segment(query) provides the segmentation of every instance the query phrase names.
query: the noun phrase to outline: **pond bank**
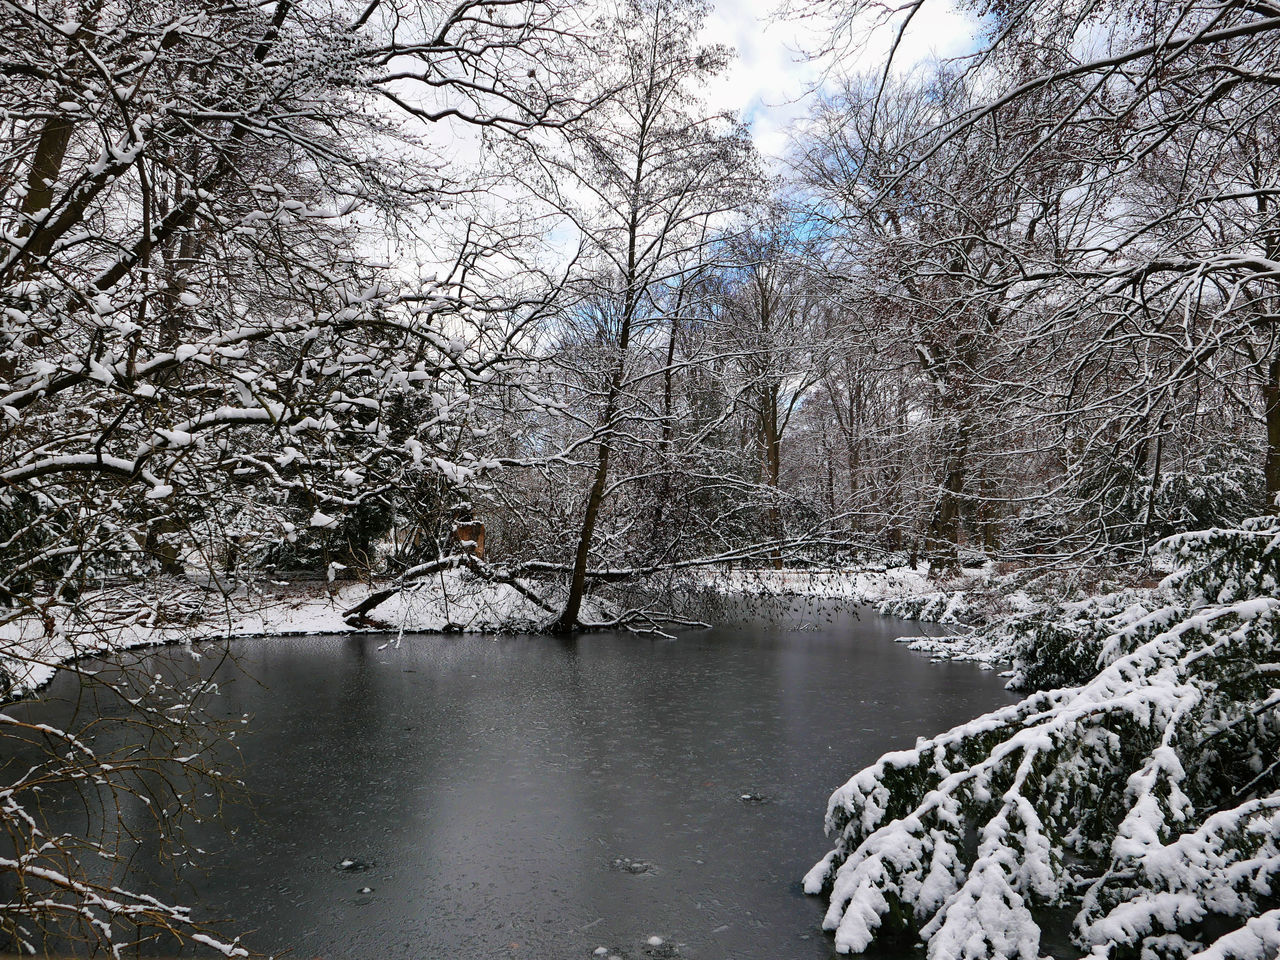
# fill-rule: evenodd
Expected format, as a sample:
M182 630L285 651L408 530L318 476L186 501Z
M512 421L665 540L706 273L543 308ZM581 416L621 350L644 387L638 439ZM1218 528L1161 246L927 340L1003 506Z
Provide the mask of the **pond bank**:
M452 633L475 632L540 632L548 620L547 612L508 584L487 582L460 569L438 573L392 595L357 619L348 612L392 584L388 581L369 583L278 582L265 580L224 593L176 577L105 588L85 598L73 616L61 611L47 620L27 615L0 626L0 698L24 695L48 682L61 664L98 653L212 639L376 632ZM955 624L965 609L966 590L987 575L981 570L943 584L930 580L924 565L918 567L852 568L840 570L798 570L742 569L697 572L691 582L725 596L795 596L881 606L883 612L914 620ZM965 657L955 641L928 638L934 654ZM603 616L600 608L588 609L583 615Z

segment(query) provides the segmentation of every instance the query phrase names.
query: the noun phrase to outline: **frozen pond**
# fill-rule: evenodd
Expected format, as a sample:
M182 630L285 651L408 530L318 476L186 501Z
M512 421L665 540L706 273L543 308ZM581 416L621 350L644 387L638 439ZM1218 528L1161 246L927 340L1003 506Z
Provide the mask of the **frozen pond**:
M828 616L809 609L800 619L684 633L674 642L613 633L563 640L538 637L408 636L397 646L373 635L235 642L234 663L173 648L132 655L149 669L214 673L228 716L252 715L237 737L255 806L229 809L229 828L195 827L187 839L207 851L205 873L149 865L146 843L134 863L166 898L197 904L203 916L230 918L252 949L348 960L470 960L474 958L590 959L598 946L624 958L667 957L801 960L832 957L831 939L819 929L824 902L802 895L798 880L828 848L820 827L827 797L845 778L883 753L1013 700L995 674L970 665L934 663L891 639L916 627L869 614ZM56 680L41 719L67 723L80 682L69 672ZM66 827L83 826L83 809L68 806ZM336 869L346 859L369 869Z

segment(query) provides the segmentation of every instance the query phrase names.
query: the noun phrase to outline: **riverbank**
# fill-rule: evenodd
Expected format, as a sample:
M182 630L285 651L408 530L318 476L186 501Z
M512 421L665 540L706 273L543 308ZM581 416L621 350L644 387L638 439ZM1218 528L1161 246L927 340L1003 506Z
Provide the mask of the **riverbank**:
M31 614L0 626L0 693L17 696L46 684L61 664L89 655L144 646L259 636L285 636L366 632L542 632L558 608L555 586L493 582L461 569L439 571L398 592L392 582L302 583L265 580L226 591L183 578L166 578L134 584L102 587L71 610L62 608L43 618ZM889 617L948 626L945 635L901 638L913 649L940 658L975 662L987 667L1008 661L1013 653L997 631L977 629L1038 608L1041 603L1011 575L989 562L943 578L932 576L926 564L807 570L744 569L702 570L690 575L691 585L722 597L802 597L869 605ZM607 604L598 603L583 612L587 619L608 620Z
M1030 616L987 628L1020 643L1017 671L1009 686L1030 691L1026 699L893 753L857 771L829 800L825 829L834 845L805 877L805 891L827 897L824 927L834 933L837 952L858 954L880 940L918 934L931 956L1041 956L1050 942L1072 942L1072 956L1163 956L1173 960L1274 960L1280 950L1280 915L1274 894L1280 873L1280 698L1274 661L1280 623L1280 521L1266 517L1169 538L1154 548L1169 573L1159 585L1137 582L1121 590L1042 606Z
M551 615L511 585L483 581L457 569L436 574L390 596L361 616L351 617L350 612L387 583L289 583L269 581L240 586L228 593L176 578L102 588L72 610L61 608L43 618L30 614L0 625L0 695L16 696L39 688L50 680L59 666L82 657L140 647L233 638L379 632L459 633L464 632L539 632Z
M1017 577L1001 570L989 562L943 577L934 576L926 563L841 570L736 570L707 576L709 585L726 594L809 597L869 605L881 614L909 621L940 624L950 629L935 636L905 636L898 639L912 649L942 659L972 662L989 669L1012 660L1013 650L997 631L986 629L1004 620L1038 610L1044 603L1021 585Z

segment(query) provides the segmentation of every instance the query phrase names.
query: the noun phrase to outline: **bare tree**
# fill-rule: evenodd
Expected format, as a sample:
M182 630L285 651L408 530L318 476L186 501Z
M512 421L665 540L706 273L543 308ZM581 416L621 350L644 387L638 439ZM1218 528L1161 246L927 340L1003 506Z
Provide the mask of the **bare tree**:
M982 404L1031 430L1002 444L1037 466L998 495L1028 505L1036 527L1073 551L1096 552L1161 530L1161 490L1187 469L1226 475L1209 452L1236 445L1259 450L1255 467L1275 497L1273 326L1274 185L1255 158L1267 149L1275 103L1276 11L1268 6L1189 3L1092 8L1087 17L1060 6L1035 3L1002 9L981 24L979 52L955 66L974 95L931 104L876 183L859 167L865 208L887 213L931 191L944 190L957 156L982 158L983 169L969 178L999 204L956 229L951 247L964 255L942 261L941 275L973 304L1000 305L995 344L1004 356L976 379L988 394ZM830 17L837 47L865 26L890 22L903 31L925 4L912 2L894 10L872 5L810 6L808 12ZM867 134L886 136L901 127L891 69L865 94ZM989 501L947 469L941 485L959 505ZM950 507L937 514L936 530L950 526Z
M757 453L755 480L767 489L765 534L781 544L784 539L780 487L783 465L783 442L794 416L822 374L833 346L822 337L831 330L825 321L830 308L814 278L815 256L801 235L804 228L795 211L776 205L752 211L753 225L726 241L722 277L724 305L719 317L722 347L737 370L739 405L744 409ZM774 566L782 566L782 553L777 549L771 551Z
M749 141L729 118L710 113L700 101L696 87L724 67L728 53L723 48L699 46L696 37L706 11L700 5L674 0L638 0L621 4L604 25L610 41L597 82L615 92L589 120L570 131L563 151L533 149L521 155L527 186L557 213L580 243L585 270L577 285L579 299L565 313L566 332L555 362L582 390L571 414L585 429L560 456L581 469L586 484L575 534L567 597L555 627L565 631L577 628L602 511L620 481L612 480L611 467L623 447L633 443L633 427L649 415L636 401L636 389L651 380L651 372L638 367L635 359L681 307L670 295L710 245L712 221L739 208L754 180Z

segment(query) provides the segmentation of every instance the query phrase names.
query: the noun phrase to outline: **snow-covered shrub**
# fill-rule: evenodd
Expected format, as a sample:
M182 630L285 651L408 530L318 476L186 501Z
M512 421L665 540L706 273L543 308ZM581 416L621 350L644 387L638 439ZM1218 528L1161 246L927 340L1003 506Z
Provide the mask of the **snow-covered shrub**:
M1136 469L1131 459L1096 450L1076 466L1076 481L1055 496L1048 497L1025 509L1012 527L1009 547L1031 550L1070 543L1105 548L1114 560L1118 547L1137 553L1150 541L1191 530L1238 524L1266 504L1263 453L1252 444L1237 442L1211 445L1180 469L1165 469L1153 474Z
M1280 518L1262 518L1233 527L1177 536L1159 546L1176 561L1175 572L1143 601L1133 593L1103 601L1060 628L1063 662L1072 655L1094 663L1097 674L1082 684L1048 690L897 753L860 772L831 796L826 824L836 846L805 877L805 889L831 898L824 923L842 952L860 952L885 932L917 932L931 960L1038 960L1043 953L1040 924L1067 911L1074 919L1070 935L1082 953L1104 958L1273 960L1280 955L1280 689Z
M68 562L51 549L61 534L65 534L63 517L51 518L43 517L38 498L20 491L0 490L0 541L11 550L22 550L41 558L20 567L0 584L0 605L13 606L16 594L29 592L42 577L56 576L64 570Z
M881 614L911 620L949 624L963 623L976 615L963 590L953 591L936 591L923 594L899 596L884 600L877 604L877 609Z
M1049 603L1023 616L1013 618L1000 626L999 631L1008 635L1003 645L1014 649L1014 675L1009 687L1019 690L1039 690L1082 684L1096 676L1101 666L1099 662L1105 639L1124 624L1137 611L1145 612L1152 599L1150 591L1131 589L1086 598L1072 602Z

